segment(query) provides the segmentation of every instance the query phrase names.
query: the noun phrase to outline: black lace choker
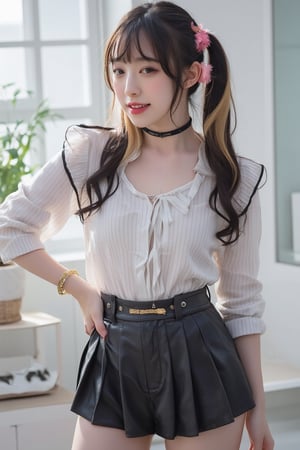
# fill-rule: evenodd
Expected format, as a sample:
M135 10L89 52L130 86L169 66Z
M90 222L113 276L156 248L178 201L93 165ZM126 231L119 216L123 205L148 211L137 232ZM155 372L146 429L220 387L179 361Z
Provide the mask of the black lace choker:
M173 130L168 131L164 132L159 132L145 128L147 127L142 128L142 130L149 134L153 136L162 138L176 135L184 131L190 127L193 119L189 118L188 122L182 126Z

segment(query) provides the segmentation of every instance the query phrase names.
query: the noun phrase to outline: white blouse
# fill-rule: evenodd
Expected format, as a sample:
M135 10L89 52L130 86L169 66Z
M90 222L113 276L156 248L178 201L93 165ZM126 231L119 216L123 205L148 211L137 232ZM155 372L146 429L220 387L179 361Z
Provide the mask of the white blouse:
M239 158L242 180L234 200L236 208L241 211L251 201L241 235L236 243L224 247L216 237L216 232L224 227L223 219L209 207L208 199L216 180L205 158L204 149L200 145L198 161L194 169L195 175L193 180L169 192L158 195L153 199L136 189L126 176L125 169L128 161L118 168L119 186L115 193L104 203L100 211L91 215L84 223L84 230L87 278L99 291L113 294L124 299L139 300L163 299L208 285L216 284L217 307L233 337L265 331L262 317L264 302L261 295L261 284L257 279L259 260L259 244L261 229L259 195L253 193L261 175L261 165L244 158ZM74 184L73 188L67 175L60 152L51 160L28 182L21 185L18 191L10 196L0 207L0 254L3 261L8 261L18 256L43 247L43 242L53 236L78 209L75 186L82 205L88 204L84 181L98 168L103 147L109 135L108 131L73 127L68 133L65 149L66 163ZM139 153L135 152L129 160L135 159Z

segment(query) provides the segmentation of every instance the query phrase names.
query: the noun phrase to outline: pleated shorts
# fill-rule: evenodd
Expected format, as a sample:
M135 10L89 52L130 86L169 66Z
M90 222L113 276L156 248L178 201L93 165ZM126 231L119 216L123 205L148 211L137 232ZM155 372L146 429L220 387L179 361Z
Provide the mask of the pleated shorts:
M232 339L222 319L210 300L207 287L196 291L178 295L171 299L141 302L120 299L112 295L102 294L105 322L109 333L104 340L94 330L82 354L78 375L77 388L71 410L94 424L126 430L127 437L135 437L156 434L166 439L173 439L177 436L193 437L204 431L216 428L233 422L234 418L251 409L255 406L249 384Z

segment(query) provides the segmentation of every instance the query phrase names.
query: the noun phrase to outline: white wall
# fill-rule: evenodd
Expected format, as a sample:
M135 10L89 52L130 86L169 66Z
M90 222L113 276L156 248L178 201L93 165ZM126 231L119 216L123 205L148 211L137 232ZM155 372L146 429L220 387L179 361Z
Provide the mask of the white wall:
M264 352L269 358L283 358L300 367L300 352L295 352L296 342L299 342L300 292L300 268L276 263L275 256L274 168L273 163L274 156L273 127L272 85L271 0L240 1L236 0L211 0L207 2L196 0L184 0L176 2L189 10L198 22L202 23L219 37L227 52L231 63L234 92L238 116L238 129L236 135L236 143L238 152L258 160L267 166L268 174L268 182L261 192L263 224L263 234L261 246L261 269L260 276L264 286L264 294L267 304L265 317L268 330L263 339ZM81 319L72 299L67 297L58 297L54 288L32 276L28 276L27 292L24 302L24 310L41 309L62 317L63 323L63 381L65 385L74 386L79 349L85 339L82 329ZM69 267L77 267L83 274L83 262L66 262ZM118 10L114 8L114 14L118 14Z
M299 325L300 309L300 267L285 265L276 262L275 213L274 142L273 105L272 17L271 0L240 1L236 0L212 0L208 2L192 0L178 0L177 3L189 10L198 22L203 24L220 39L228 55L232 71L233 89L238 118L238 124L235 140L238 153L254 158L267 166L268 182L261 192L263 227L263 233L261 245L261 266L260 277L264 285L264 294L267 304L265 315L268 330L263 338L263 345L266 356L272 358L283 358L300 367L300 352L295 352L295 343L299 341L300 331Z

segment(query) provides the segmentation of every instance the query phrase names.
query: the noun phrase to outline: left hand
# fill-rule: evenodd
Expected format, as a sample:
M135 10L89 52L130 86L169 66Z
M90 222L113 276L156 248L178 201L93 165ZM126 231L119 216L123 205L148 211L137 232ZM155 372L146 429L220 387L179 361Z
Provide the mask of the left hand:
M273 438L267 422L265 412L260 410L257 407L247 413L246 422L246 426L249 436L250 441L250 445L249 450L274 450L274 440Z

